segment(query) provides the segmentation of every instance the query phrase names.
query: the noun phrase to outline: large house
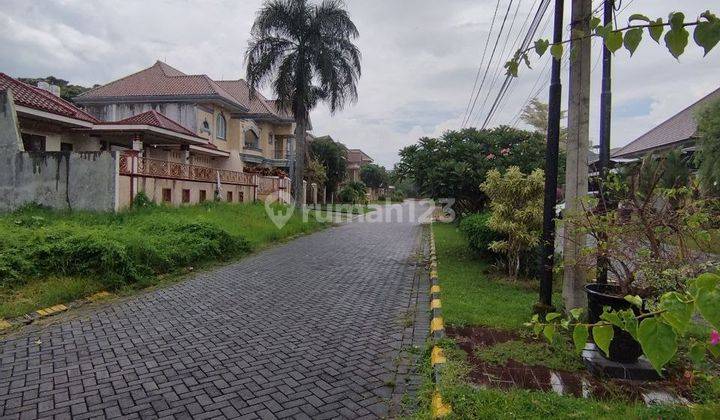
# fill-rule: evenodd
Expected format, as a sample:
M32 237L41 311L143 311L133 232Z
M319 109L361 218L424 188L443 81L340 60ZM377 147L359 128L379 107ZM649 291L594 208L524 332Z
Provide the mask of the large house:
M373 159L361 150L359 149L348 149L347 160L347 178L348 182L356 182L361 181L360 174L360 170L363 165L369 164L374 162Z
M696 113L709 104L714 101L720 100L720 87L699 100L650 130L628 144L611 153L611 159L625 159L638 158L651 153L660 152L678 148L691 152L694 148L697 137L697 124L695 118Z
M274 102L259 95L251 99L244 80L214 81L206 76L188 76L158 61L154 66L87 92L80 100L84 110L50 92L24 83L0 72L0 209L14 209L29 201L60 208L79 208L97 210L117 210L128 206L137 193L142 192L155 201L171 204L194 203L215 198L235 202L252 200L290 187L281 170L288 169L294 123L290 117L277 109ZM278 176L261 176L256 173L259 167L274 168Z

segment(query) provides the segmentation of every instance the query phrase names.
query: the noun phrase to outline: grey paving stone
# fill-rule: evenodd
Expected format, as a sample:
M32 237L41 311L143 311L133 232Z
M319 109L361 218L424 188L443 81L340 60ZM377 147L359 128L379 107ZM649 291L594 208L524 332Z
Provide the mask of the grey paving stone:
M411 371L406 365L399 373L396 361L403 347L426 337L407 325L408 309L424 315L427 299L419 293L422 262L418 257L424 229L416 220L407 220L410 209L418 216L425 209L407 203L394 216L404 215L405 221L345 224L278 246L213 271L199 273L180 283L113 303L100 308L70 311L47 325L33 325L0 340L0 417L123 417L134 418L159 417L294 418L387 417L392 391L385 382Z

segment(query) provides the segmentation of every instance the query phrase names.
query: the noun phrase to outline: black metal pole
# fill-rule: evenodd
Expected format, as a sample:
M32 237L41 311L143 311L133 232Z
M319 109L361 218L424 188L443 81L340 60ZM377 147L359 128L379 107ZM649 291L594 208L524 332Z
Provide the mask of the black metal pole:
M598 211L605 212L609 210L607 204L607 198L604 189L603 182L608 170L610 154L611 107L612 93L611 75L612 53L603 45L602 86L600 112L600 128L599 151L598 174L597 183L600 196ZM599 257L597 263L597 282L603 284L607 283L607 259ZM614 6L614 0L605 0L603 21L604 25L612 22Z
M561 61L552 57L551 80L549 89L548 122L546 153L545 160L546 164L545 173L542 248L540 291L540 305L548 310L552 305L552 292L554 257L555 222L557 198L558 161L561 111L561 94L562 88L560 76L561 66ZM554 17L553 43L562 43L564 0L555 0Z

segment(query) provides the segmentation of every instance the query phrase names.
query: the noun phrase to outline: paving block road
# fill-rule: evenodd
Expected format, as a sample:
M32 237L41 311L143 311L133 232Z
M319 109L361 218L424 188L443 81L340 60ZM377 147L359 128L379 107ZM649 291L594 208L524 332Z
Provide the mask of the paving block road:
M393 417L397 393L406 391L408 369L399 369L405 345L421 345L427 331L425 302L421 290L427 287L426 273L420 254L423 247L423 228L417 219L425 209L420 203L406 201L390 221L379 219L390 210L378 210L372 223L359 220L319 232L267 250L221 268L197 274L177 284L93 308L82 308L57 316L49 324L31 325L0 340L0 418L364 418Z

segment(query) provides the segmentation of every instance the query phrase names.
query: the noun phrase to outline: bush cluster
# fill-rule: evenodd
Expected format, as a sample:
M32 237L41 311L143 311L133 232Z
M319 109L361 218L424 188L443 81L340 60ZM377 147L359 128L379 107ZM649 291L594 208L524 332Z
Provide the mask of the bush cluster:
M251 245L243 235L233 235L220 227L204 221L187 221L175 219L166 214L150 217L144 222L135 222L126 214L111 216L101 222L93 220L90 214L84 224L58 218L53 212L33 210L31 215L20 212L3 219L5 235L0 240L0 287L11 288L23 285L29 279L55 275L67 276L78 275L95 277L101 281L105 287L112 289L137 282L154 275L166 273L205 261L222 260L251 251Z
M459 226L460 230L468 240L469 247L479 254L485 256L496 256L497 254L490 249L490 243L504 239L501 235L491 229L488 224L491 215L488 211L483 213L474 213L462 219Z
M351 182L342 187L338 194L338 198L341 203L356 204L367 204L367 199L366 195L367 193L367 187L361 182Z

